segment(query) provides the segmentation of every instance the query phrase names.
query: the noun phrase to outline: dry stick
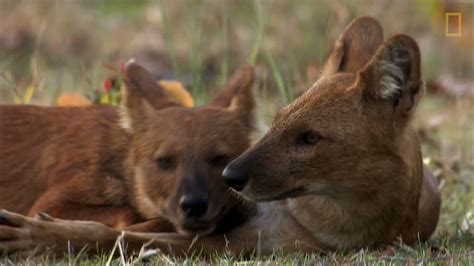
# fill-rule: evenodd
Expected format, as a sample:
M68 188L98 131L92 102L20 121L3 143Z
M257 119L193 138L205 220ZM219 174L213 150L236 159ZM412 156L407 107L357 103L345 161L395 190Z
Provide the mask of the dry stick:
M229 241L226 235L224 233L225 247L225 251L228 255L229 254L231 253L229 249Z
M85 253L88 248L87 246L84 246L77 254L74 258L71 264L70 262L70 265L76 265L78 264L77 261L82 255L83 254ZM73 248L72 250L74 251Z
M71 243L68 239L67 243L68 255L68 265L70 266L72 265L71 261L72 255L71 247Z
M261 257L261 230L258 231L257 247L256 260L257 262L260 261Z
M199 238L201 236L197 235L193 238L193 239L189 247L188 248L187 253L189 254L190 251Z
M134 264L139 262L142 260L154 255L158 255L157 254L162 251L159 248L155 249L151 249L147 250L146 248L154 242L157 238L156 236L142 246L139 253L138 257L131 263ZM173 264L172 260L167 256L163 253L161 253L162 257L170 264Z
M124 231L122 231L121 235L117 237L116 241L115 242L114 246L106 263L106 266L110 266L111 264L112 259L116 249L117 249L118 245L121 250L120 243L120 241L123 239L124 235ZM122 261L123 265L125 265L125 262L121 253Z
M120 255L122 262L123 265L127 265L126 260L125 262L125 258L123 250L122 245L124 238L124 231L122 231L121 234L120 238L118 238L119 243L118 244Z

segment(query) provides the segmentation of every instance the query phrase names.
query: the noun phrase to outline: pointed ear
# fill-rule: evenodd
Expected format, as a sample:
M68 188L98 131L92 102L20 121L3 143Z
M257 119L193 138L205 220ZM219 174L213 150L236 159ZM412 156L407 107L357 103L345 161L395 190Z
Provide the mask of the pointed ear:
M364 84L363 90L365 99L371 102L381 102L388 103L394 108L392 109L405 117L409 116L414 110L419 99L423 93L423 83L421 75L420 52L416 41L404 34L398 34L390 38L383 43L377 51L374 57L360 73L360 77Z
M237 102L248 100L251 102L253 98L253 89L255 77L255 71L253 67L249 66L245 66L236 70L230 78L229 80L220 91L208 105L217 107L226 108L230 107L232 103L233 104L240 104Z
M179 104L165 91L163 87L156 82L148 71L144 68L132 61L126 64L123 77L124 81L124 85L122 88L122 106L124 110L122 120L122 124L124 128L132 130L141 122L149 116L156 110L171 106L178 106Z
M321 77L328 77L339 72L355 72L363 67L372 57L377 49L383 41L383 31L381 26L378 21L370 17L361 17L352 21L346 28L336 41L335 45L326 62Z
M266 127L258 112L258 104L257 93L255 83L256 78L255 69L249 65L236 70L224 87L208 105L214 107L222 108L236 115L238 119L239 119L256 131L255 133L260 137L262 132L266 131Z

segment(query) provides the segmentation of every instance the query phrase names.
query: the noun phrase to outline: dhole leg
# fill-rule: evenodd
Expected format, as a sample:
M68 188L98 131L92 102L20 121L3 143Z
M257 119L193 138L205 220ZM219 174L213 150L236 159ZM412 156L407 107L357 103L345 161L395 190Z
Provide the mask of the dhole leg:
M127 245L126 252L130 254L134 252L139 252L143 245L148 244L149 248L154 248L159 249L166 253L182 254L187 252L193 242L192 238L187 237L176 234L164 233L146 233L122 232L106 226L98 222L82 221L74 221L57 219L41 214L35 218L22 215L2 210L0 213L0 253L4 252L11 253L19 252L36 249L39 251L47 250L57 255L64 255L70 248L77 252L87 248L88 254L95 254L102 251L110 251L115 244L118 238L123 236L123 240Z
M88 252L93 253L105 250L110 250L116 242L117 238L123 235L123 239L127 244L127 253L138 252L146 243L149 248L159 249L165 253L179 255L195 253L200 253L204 255L228 250L237 255L248 249L256 247L257 242L251 243L240 238L247 236L242 235L238 238L230 236L233 240L229 243L224 236L205 237L196 241L192 237L184 236L174 233L154 233L122 232L96 222L60 220L42 215L36 218L28 217L6 211L0 211L0 252L6 252L11 253L34 249L38 247L52 251L58 255L63 255L71 246L76 251L82 250L85 246L89 248Z
M151 249L159 249L162 253L180 255L200 254L205 256L228 251L235 255L250 255L256 252L263 254L270 254L273 250L273 243L259 242L259 232L245 226L238 228L226 235L207 236L194 239L194 238L173 233L144 233L115 230L100 223L85 221L73 221L56 219L42 215L38 218L26 217L22 215L0 210L0 251L11 253L34 249L39 246L52 251L61 256L71 246L77 251L81 250L85 247L89 248L88 252L92 254L101 251L110 251L118 238L123 236L123 240L127 245L126 253L138 252L145 245ZM321 251L318 248L293 241L283 241L278 248L287 251Z
M54 217L71 220L86 220L99 222L114 228L121 229L133 224L137 223L140 219L139 215L135 212L133 208L129 206L116 206L104 204L85 204L84 202L78 201L74 202L68 195L59 191L49 191L38 199L28 213L28 216L34 216L40 212L44 212Z
M438 222L441 203L441 198L440 193L436 184L432 173L430 169L425 165L423 167L423 179L422 186L420 194L419 207L419 229L418 229L420 240L423 241L427 240L432 234L435 230Z
M56 219L50 217L42 214L35 218L22 215L2 210L0 210L0 252L12 253L36 249L40 251L46 250L51 251L58 255L62 255L71 250L78 252L87 246L89 253L97 253L109 250L113 247L118 236L120 236L120 231L115 230L100 223L85 221L72 221Z
M207 256L218 253L223 255L225 251L230 251L230 253L238 255L247 255L251 254L253 245L250 245L244 241L232 241L232 245L224 235L209 236L201 238L180 235L176 233L148 233L130 232L124 231L124 241L135 250L146 244L146 247L150 249L159 249L162 253L178 256L182 255L187 256L194 254L198 254L202 256Z
M259 237L258 233L249 228L244 227L231 232L226 235L215 235L192 238L174 233L159 233L155 234L151 233L124 232L124 238L127 243L143 243L144 239L152 239L147 245L148 248L160 249L163 253L170 253L174 255L184 255L188 256L194 254L198 254L202 256L207 256L215 254L222 254L229 253L234 255L247 257L256 254L267 255L271 254L276 250L282 250L288 252L294 251L311 252L326 252L323 248L319 247L300 241L287 240L281 242L276 246L271 242L259 241Z
M166 220L162 218L157 218L155 219L136 224L131 225L124 228L123 229L123 230L131 232L175 232L175 228L171 223Z

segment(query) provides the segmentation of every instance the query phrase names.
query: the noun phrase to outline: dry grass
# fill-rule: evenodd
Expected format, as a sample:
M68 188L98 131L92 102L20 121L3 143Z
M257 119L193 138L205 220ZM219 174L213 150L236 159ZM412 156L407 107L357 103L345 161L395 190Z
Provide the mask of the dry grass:
M432 80L444 86L436 91L432 86L419 106L415 124L420 133L425 159L435 171L443 197L442 213L438 229L431 242L413 247L398 245L379 251L361 251L345 254L276 254L258 260L269 264L360 263L397 264L427 262L450 264L471 264L474 259L474 143L473 48L473 3L444 4L436 0L400 1L312 1L308 0L290 1L158 1L154 2L118 1L55 1L51 0L29 1L0 0L0 103L15 103L54 104L57 96L64 91L78 91L91 96L97 88L101 90L101 81L112 74L102 64L117 64L133 57L153 71L157 77L177 79L183 82L192 93L198 104L207 100L226 79L231 71L243 63L256 64L263 81L262 97L266 115L270 121L276 110L291 100L316 79L321 64L333 40L353 17L360 15L372 15L379 19L385 28L387 36L395 32L404 32L416 37L422 51L425 80ZM59 261L45 255L20 261L26 263L106 264L110 254L92 258L76 254ZM464 18L462 38L447 38L444 33L444 11L462 10ZM240 259L216 254L210 262L222 264L236 263ZM174 259L161 256L154 256L148 259L154 263L171 263ZM192 257L182 263L202 263L201 259ZM0 263L10 264L10 258L2 257ZM121 264L122 258L112 259L112 264ZM124 262L133 262L135 258L123 258ZM255 264L254 260L238 264Z

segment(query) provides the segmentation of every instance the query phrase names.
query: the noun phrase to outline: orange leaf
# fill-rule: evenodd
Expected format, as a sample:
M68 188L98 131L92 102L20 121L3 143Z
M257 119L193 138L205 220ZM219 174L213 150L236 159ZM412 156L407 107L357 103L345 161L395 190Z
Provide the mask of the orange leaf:
M90 100L85 97L81 94L77 92L66 92L62 94L57 98L57 105L60 106L87 106L92 104Z
M162 80L158 82L176 101L186 107L192 107L194 106L194 102L192 97L189 93L180 82L173 80Z

